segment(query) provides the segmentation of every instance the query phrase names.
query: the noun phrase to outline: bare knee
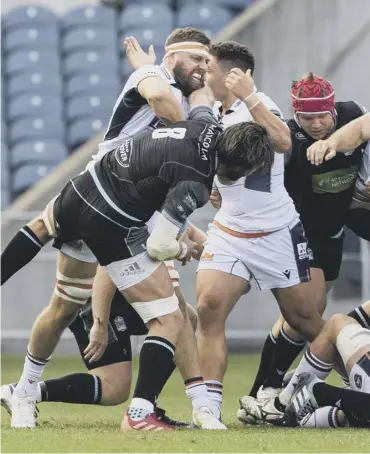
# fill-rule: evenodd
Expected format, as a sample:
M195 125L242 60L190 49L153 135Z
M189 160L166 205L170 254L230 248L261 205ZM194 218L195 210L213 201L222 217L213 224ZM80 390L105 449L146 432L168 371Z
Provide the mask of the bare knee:
M197 314L195 310L191 305L187 303L186 306L187 315L194 332L197 330L198 318Z
M53 299L51 303L46 310L47 310L49 316L52 320L55 325L60 327L65 328L70 325L75 318L80 309L80 306L74 303L64 300L59 297L54 295Z
M105 366L89 371L89 374L99 377L101 382L101 391L102 389L100 404L104 406L112 406L119 405L127 401L130 395L131 379L131 362L122 362Z
M293 310L288 314L286 314L286 319L290 326L299 334L309 341L313 341L320 332L325 323L317 311L300 311L297 307L297 310Z
M211 292L202 292L198 300L197 309L200 329L209 333L216 331L219 331L220 327L223 327L225 324L227 316L222 305L224 303L218 297Z
M158 323L166 327L168 331L174 333L178 333L183 329L184 323L184 316L181 310L179 309L174 312L157 318L150 321L149 324L156 323Z

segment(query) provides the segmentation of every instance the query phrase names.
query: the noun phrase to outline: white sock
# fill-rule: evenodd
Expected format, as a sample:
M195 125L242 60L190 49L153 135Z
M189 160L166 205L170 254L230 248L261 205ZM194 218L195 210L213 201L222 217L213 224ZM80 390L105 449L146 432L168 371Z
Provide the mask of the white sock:
M307 418L308 419L304 418L300 423L300 427L311 428L336 428L344 426L340 422L338 415L340 411L337 407L326 406L318 409Z
M24 365L23 371L20 380L15 388L14 392L18 397L22 397L31 396L36 398L37 394L37 389L39 380L43 372L46 365L50 359L42 360L36 359L27 348L27 352Z
M329 375L335 363L326 363L316 357L311 352L309 348L308 348L304 356L301 360L292 378L284 390L280 393L279 398L280 403L285 406L288 404L294 392L294 388L298 380L298 375L304 372L308 372L313 374L320 379L323 380Z
M199 410L201 407L210 406L210 399L208 394L207 387L202 377L196 377L185 381L186 389L186 393L187 397L191 400L194 412L195 411Z
M42 384L45 382L39 382L37 385L36 399L36 403L38 403L42 402L42 394L41 390Z
M139 398L133 398L130 405L128 409L128 414L132 420L140 420L145 419L146 415L150 414L154 412L154 404L149 401L145 399Z
M210 399L213 406L217 409L218 415L218 417L221 413L221 409L223 397L223 385L221 382L214 380L206 380L206 382L209 398Z

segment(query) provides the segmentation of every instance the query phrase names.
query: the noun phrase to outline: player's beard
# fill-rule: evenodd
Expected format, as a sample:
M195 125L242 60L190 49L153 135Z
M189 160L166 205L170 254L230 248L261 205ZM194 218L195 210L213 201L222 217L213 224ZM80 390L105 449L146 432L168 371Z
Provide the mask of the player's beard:
M204 85L204 74L200 71L196 69L191 72L186 73L182 64L181 63L177 63L173 70L174 78L178 87L181 91L184 96L187 97L194 91L203 87ZM203 77L198 81L194 80L193 77L194 73L199 73Z

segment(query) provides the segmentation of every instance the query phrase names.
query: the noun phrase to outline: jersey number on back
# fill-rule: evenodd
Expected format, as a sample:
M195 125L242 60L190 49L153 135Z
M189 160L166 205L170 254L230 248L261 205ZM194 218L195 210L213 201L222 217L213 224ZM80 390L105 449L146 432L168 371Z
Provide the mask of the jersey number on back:
M168 138L179 139L184 139L186 132L186 128L164 128L160 129L157 129L153 131L152 136L153 139Z

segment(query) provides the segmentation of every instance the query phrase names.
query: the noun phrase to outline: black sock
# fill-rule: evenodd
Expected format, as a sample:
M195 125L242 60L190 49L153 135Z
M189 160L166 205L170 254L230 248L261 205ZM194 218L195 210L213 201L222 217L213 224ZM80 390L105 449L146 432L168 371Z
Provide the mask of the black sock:
M176 364L172 361L172 365L171 366L168 370L168 372L167 376L164 381L163 384L162 388L159 390L158 395L162 392L163 388L173 373L176 368Z
M267 377L269 369L273 359L276 346L276 339L273 334L271 330L266 339L262 350L259 367L254 383L249 394L251 397L256 397L258 389L262 386L264 382Z
M356 320L363 328L370 329L370 317L365 311L361 305L346 315Z
M100 378L96 376L85 373L78 373L55 379L47 380L44 382L40 382L42 401L55 402L61 402L79 404L100 404L102 393L102 387Z
M263 386L275 388L281 388L285 374L291 365L305 346L307 342L298 342L292 339L287 335L282 326L280 329L279 335L276 341L275 353L269 369L268 375Z
M133 398L141 398L150 401L154 406L158 396L173 370L174 364L173 359L175 350L175 346L166 339L158 336L147 336L141 349L139 361L139 372Z
M2 253L1 258L1 286L18 271L31 261L36 256L43 246L43 245L39 239L28 226L24 226L13 238Z
M325 383L316 383L313 387L313 394L319 406L335 406L343 410L347 418L367 420L370 422L370 394L332 386Z

